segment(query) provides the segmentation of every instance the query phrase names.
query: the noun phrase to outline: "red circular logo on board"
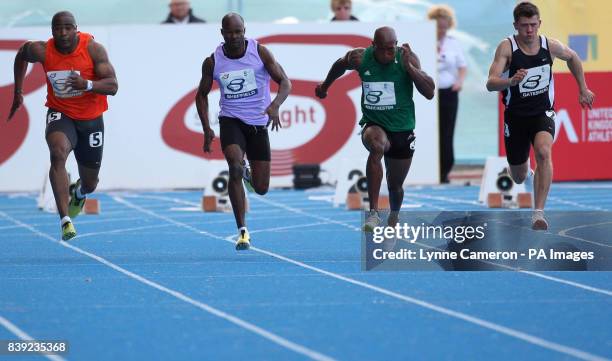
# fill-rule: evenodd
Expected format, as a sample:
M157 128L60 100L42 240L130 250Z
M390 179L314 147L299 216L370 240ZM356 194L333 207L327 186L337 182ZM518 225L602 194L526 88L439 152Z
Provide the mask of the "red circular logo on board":
M0 121L0 165L7 161L17 151L24 141L28 131L29 123L29 118L27 110L24 104L20 107L9 122L6 121L11 109L14 90L14 84L10 84L0 88ZM31 72L25 78L23 84L23 96L33 92L45 84L45 79L44 72L40 64L35 64ZM18 50L26 40L0 40L0 50Z

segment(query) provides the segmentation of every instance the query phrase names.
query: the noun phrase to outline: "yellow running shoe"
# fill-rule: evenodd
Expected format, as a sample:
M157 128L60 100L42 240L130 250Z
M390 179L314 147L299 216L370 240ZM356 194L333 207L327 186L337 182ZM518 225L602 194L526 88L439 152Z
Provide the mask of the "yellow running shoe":
M67 241L75 237L76 237L76 232L75 228L72 223L73 222L67 222L62 225L62 240Z
M365 232L372 233L374 229L381 221L381 220L376 210L370 210L366 219L363 225L362 230Z
M235 247L236 250L248 250L250 247L250 236L247 230L246 229L242 229L237 239Z
M86 201L86 197L79 199L76 195L76 189L80 186L81 182L79 178L76 182L70 185L69 190L70 197L69 204L68 214L70 218L74 218L78 216L81 212Z

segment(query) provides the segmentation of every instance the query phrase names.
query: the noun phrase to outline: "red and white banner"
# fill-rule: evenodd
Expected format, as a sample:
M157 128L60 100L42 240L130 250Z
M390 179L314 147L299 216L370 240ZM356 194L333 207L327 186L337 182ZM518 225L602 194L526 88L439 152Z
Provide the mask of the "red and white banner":
M211 155L202 152L203 136L194 101L195 92L200 79L202 62L222 40L218 24L188 26L119 26L84 28L106 47L109 57L117 72L119 91L115 97L109 97L109 111L104 114L106 132L100 185L101 189L201 188L207 186L206 181L226 165L217 138ZM315 85L324 79L332 63L352 48L369 46L375 29L383 24L395 27L400 42L408 42L419 57L424 70L435 77L435 27L431 21L395 24L355 23L279 25L247 24L247 37L254 38L269 48L292 80L294 90L281 109L280 115L283 127L278 133L270 132L272 152L272 186L291 186L291 166L295 163L319 163L333 179L347 176L338 173L347 163L364 167L367 154L360 141L358 122L360 118L360 83L356 72L347 73L333 84L327 99L321 100L314 96ZM44 137L46 90L41 66L31 67L24 86L25 104L11 123L5 123L12 96L13 86L12 66L16 50L27 39L47 40L50 36L50 28L3 29L0 37L0 93L0 191L34 190L39 188L48 169L49 157ZM417 150L408 179L408 183L431 184L438 181L437 100L428 101L415 90ZM218 136L217 118L219 93L215 85L209 97L211 123Z
M612 97L609 92L609 86L612 82L612 72L590 72L585 74L588 87L597 95L592 109L583 109L578 102L578 88L575 80L570 73L558 73L554 74L555 84L555 107L556 113L555 122L556 126L555 139L552 151L554 171L553 180L558 181L607 180L612 179L612 169L609 165L609 160L612 155ZM499 155L505 155L503 128L503 105L500 101L499 124ZM534 163L532 150L532 165Z

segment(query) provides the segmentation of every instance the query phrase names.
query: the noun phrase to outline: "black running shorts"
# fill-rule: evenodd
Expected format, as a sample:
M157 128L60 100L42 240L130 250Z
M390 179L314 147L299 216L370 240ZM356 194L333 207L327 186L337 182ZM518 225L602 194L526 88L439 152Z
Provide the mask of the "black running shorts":
M227 117L219 117L221 147L223 149L232 144L237 144L246 154L248 160L252 160L271 161L271 153L267 127L263 126L248 125L239 119Z
M406 131L394 132L386 130L385 128L377 124L371 123L367 123L362 129L362 142L367 149L367 145L363 142L363 134L367 128L374 125L379 127L384 130L390 143L390 148L384 155L385 157L393 159L409 159L413 157L415 149L415 136L413 131Z
M66 135L72 146L78 164L88 168L99 169L101 165L103 152L104 136L104 125L102 115L92 120L75 120L60 112L50 109L47 113L45 136L52 132L60 132Z
M539 115L527 117L521 117L512 115L507 112L504 115L504 138L507 160L510 165L519 165L524 163L529 159L530 146L534 143L535 137L538 132L544 131L550 133L554 139L555 132L554 111L549 111Z

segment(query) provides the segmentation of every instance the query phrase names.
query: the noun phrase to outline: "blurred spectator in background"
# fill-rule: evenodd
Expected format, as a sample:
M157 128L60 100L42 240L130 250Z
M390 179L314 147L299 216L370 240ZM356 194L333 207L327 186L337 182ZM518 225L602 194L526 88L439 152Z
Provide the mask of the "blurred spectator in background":
M359 19L352 15L352 0L331 0L331 8L334 13L334 17L330 21L358 21Z
M439 121L440 183L449 183L448 176L454 164L454 155L453 142L458 106L458 93L462 88L467 70L465 58L461 45L457 39L446 33L450 28L454 27L456 22L453 9L446 5L435 5L428 11L428 18L437 22L437 47L438 59L437 63L438 73Z
M200 23L204 23L206 21L193 15L192 10L190 7L190 2L187 0L171 0L169 5L170 11L166 20L161 23L164 24L177 24Z

